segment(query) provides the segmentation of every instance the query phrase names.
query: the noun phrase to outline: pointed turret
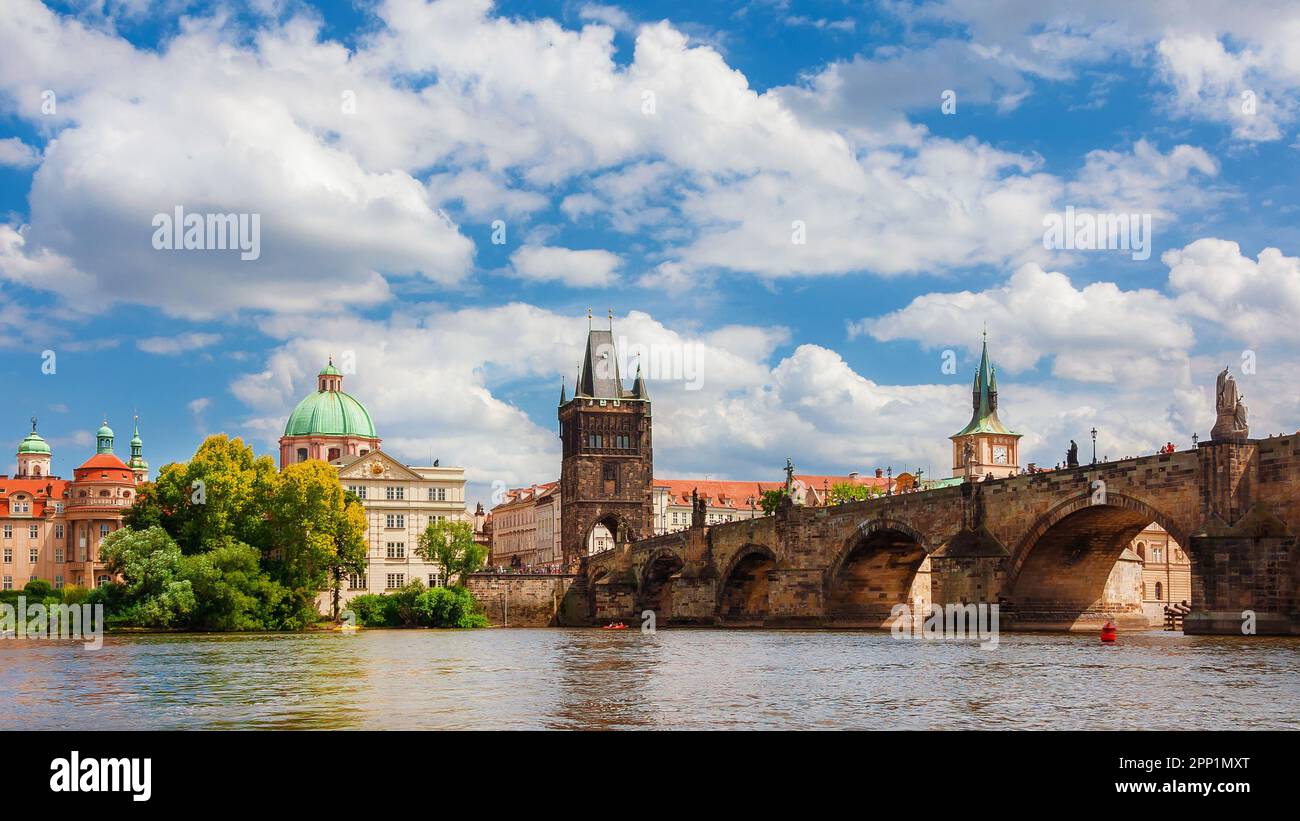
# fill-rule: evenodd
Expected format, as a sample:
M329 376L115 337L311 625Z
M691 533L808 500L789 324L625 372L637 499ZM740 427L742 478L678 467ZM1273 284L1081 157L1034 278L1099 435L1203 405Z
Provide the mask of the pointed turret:
M635 379L632 391L632 399L649 400L647 384L642 375L640 362L638 360Z
M134 433L130 443L130 457L128 465L136 477L137 482L147 481L149 466L142 453L142 440L140 436L137 413L134 419Z
M624 399L624 392L618 365L617 354L611 330L589 330L587 346L579 377L578 394L595 399Z
M559 400L559 404L562 405L566 403L567 399L565 385L565 381L562 376L562 385L561 392Z

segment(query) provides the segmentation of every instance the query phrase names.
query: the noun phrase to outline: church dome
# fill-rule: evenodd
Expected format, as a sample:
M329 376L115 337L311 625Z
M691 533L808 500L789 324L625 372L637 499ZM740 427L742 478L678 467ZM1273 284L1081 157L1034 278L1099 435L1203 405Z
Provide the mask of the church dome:
M297 406L289 418L284 432L284 436L324 435L355 436L369 438L376 438L375 430L370 416L364 407L350 395L338 390L320 390L304 398Z
M51 450L47 442L33 430L20 444L17 453L20 454L50 454Z

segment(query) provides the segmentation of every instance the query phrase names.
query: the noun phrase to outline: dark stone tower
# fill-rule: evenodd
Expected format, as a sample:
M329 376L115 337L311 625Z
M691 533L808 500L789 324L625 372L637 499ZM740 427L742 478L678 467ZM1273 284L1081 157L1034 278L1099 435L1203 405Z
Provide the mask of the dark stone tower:
M586 351L573 398L566 401L563 389L558 414L562 452L560 484L561 510L561 548L566 569L575 569L587 552L588 539L595 526L602 523L612 535L616 546L653 536L651 404L639 367L631 392L624 389L611 330L590 330Z

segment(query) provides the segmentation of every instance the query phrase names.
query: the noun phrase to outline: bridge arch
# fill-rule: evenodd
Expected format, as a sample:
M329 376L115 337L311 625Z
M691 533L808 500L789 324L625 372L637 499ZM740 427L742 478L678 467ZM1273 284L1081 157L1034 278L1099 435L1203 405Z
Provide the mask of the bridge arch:
M879 627L888 625L893 607L899 603L915 608L918 598L923 606L931 600L928 557L931 550L922 534L907 523L896 519L881 517L865 521L848 536L827 569L824 584L827 620L840 626Z
M643 566L638 580L637 603L636 611L653 610L658 621L666 621L672 612L672 596L673 592L672 577L684 567L684 559L679 552L668 547L663 547L656 550L648 557Z
M1082 510L1095 507L1113 507L1133 512L1139 518L1145 517L1144 525L1154 522L1160 525L1186 552L1190 546L1190 529L1185 528L1156 508L1137 498L1108 491L1105 504L1093 504L1092 494L1086 493L1065 500L1040 516L1018 541L1011 553L1012 562L1008 575L1008 583L1014 583L1025 562L1038 542L1047 532L1067 518Z
M769 573L776 568L777 561L775 553L767 546L748 542L733 554L719 580L717 612L722 622L760 624L767 618L769 610L768 594L769 586Z
M581 532L581 548L584 556L593 556L605 553L626 543L634 541L639 537L633 530L627 519L617 512L611 512L603 515L594 517L583 525ZM610 547L597 551L592 544L592 539L597 527L604 526L611 536L611 543Z
M1143 628L1149 626L1143 610L1143 562L1128 549L1134 539L1152 522L1159 524L1190 555L1187 530L1162 512L1141 499L1117 493L1107 493L1103 503L1086 493L1062 501L1037 519L1014 546L1004 588L1015 611L1015 626L1024 629L1091 629L1109 620L1122 627ZM1192 562L1192 573L1196 574L1196 562Z

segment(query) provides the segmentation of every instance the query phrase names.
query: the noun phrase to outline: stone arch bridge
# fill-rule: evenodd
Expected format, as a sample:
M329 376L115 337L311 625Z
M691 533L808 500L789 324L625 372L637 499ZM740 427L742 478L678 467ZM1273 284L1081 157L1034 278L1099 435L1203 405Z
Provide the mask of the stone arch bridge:
M1190 556L1194 613L1184 621L1186 633L1242 633L1243 613L1252 611L1257 634L1300 633L1296 532L1300 524L1300 435L1241 442L1209 442L1191 450L874 499L831 507L802 508L787 504L772 516L692 529L620 545L586 559L571 593L581 598L577 620L592 624L621 619L633 627L644 610L654 610L658 624L887 627L895 604L1001 602L1001 624L1014 629L1094 629L1109 618L1124 626L1144 626L1140 593L1141 565L1124 552L1133 538L1153 520L1165 528Z

